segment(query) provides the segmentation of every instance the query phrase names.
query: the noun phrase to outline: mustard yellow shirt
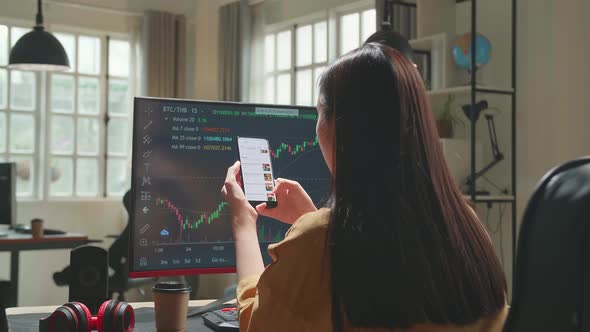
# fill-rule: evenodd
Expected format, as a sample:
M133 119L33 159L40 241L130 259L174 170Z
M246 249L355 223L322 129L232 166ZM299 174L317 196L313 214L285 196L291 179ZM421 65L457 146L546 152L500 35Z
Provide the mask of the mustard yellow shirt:
M270 246L268 250L273 261L260 276L256 275L245 278L238 283L237 293L240 327L241 332L276 332L332 331L331 314L331 287L329 277L329 265L325 260L325 250L329 213L329 209L323 209L316 212L306 214L293 224L287 233L284 240ZM507 315L507 307L493 316L483 317L475 323L467 326L445 326L429 324L417 324L403 332L501 332ZM354 328L347 326L346 331L364 332L391 331L384 329L374 329ZM396 332L402 332L399 328Z

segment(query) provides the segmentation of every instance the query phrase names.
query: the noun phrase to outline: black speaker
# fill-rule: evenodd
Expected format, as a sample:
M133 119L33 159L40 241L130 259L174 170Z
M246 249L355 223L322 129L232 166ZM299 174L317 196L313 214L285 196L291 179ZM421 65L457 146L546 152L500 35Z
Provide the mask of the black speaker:
M0 224L3 224L13 226L16 224L16 163L0 163Z
M85 245L72 250L70 256L71 279L69 285L69 302L75 301L83 303L87 306L93 315L97 314L100 305L107 300L108 294L108 254L105 249L98 247Z

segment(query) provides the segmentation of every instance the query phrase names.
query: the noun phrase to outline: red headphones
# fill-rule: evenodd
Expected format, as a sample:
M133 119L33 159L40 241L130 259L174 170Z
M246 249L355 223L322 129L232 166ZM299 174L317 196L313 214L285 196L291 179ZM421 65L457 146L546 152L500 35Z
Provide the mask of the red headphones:
M40 320L39 327L39 332L88 332L94 330L101 332L129 332L133 330L135 319L134 310L130 304L116 300L111 300L103 303L100 307L97 316L92 316L89 310L84 304L77 302L69 302L58 308L48 317Z

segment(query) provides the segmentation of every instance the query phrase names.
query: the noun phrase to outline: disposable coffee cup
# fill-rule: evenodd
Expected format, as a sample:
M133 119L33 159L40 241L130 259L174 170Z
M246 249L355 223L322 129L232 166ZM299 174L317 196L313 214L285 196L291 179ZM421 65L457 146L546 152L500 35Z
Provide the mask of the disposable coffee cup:
M158 332L184 332L186 327L189 297L191 291L191 287L185 283L176 281L157 282L152 289L154 295L156 328Z
M43 236L43 220L41 219L36 218L32 220L31 221L31 233L33 238L39 238Z

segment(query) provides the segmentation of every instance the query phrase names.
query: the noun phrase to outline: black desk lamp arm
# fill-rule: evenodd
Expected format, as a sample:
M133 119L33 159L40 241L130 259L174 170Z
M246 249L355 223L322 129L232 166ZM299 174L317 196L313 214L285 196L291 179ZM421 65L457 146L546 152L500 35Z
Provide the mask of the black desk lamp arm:
M504 154L500 151L498 143L497 138L494 119L493 115L487 114L485 116L487 122L490 139L491 147L494 160L480 170L474 174L469 176L466 182L466 184L470 186L473 181L482 176L486 173L497 164L504 159Z
M500 152L498 143L497 138L495 124L493 116L494 115L486 114L485 117L487 121L488 129L489 132L492 151L492 153L494 157L494 161L499 161L504 159L504 155Z

